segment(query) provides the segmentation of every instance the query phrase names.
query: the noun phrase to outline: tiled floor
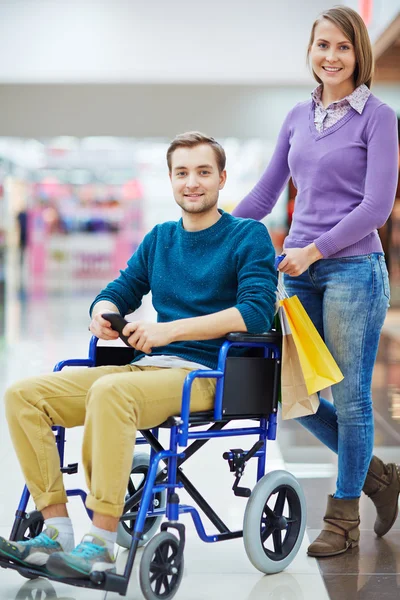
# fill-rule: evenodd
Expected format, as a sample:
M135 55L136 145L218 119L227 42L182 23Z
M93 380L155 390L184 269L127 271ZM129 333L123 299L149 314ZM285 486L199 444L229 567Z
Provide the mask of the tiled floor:
M249 563L241 539L209 545L200 541L186 516L187 536L184 577L176 598L184 600L219 600L224 597L239 600L303 600L310 598L317 600L394 600L400 598L400 518L385 539L377 539L372 531L374 514L371 502L365 496L361 502L362 533L360 547L334 559L317 561L306 556L307 543L319 532L327 495L334 490L335 474L335 458L296 423L290 421L280 425L277 442L270 443L267 469L271 470L285 468L298 477L306 496L308 513L306 537L296 558L283 573L264 577ZM81 296L70 293L49 296L18 293L10 288L7 309L8 342L0 348L0 394L11 383L21 377L51 371L56 361L64 358L85 356L89 339L87 311L92 295ZM386 460L399 460L400 432L400 369L400 343L386 334L382 340L374 382L376 421L376 452ZM246 500L234 497L230 490L233 480L224 460L216 460L232 443L219 439L201 451L187 468L187 475L193 474L200 489L231 526L240 528ZM99 592L72 587L42 579L26 581L13 571L0 569L0 600L88 600L94 598L117 598L116 594ZM0 535L8 536L23 482L8 434L1 403L0 426L0 462L2 477L0 488ZM88 520L79 500L73 499L69 506L78 539L87 528ZM79 461L82 431L74 430L67 433L67 462ZM138 581L137 559L131 578L127 598L131 600L142 598ZM84 487L82 473L69 477L70 487ZM118 568L122 569L128 552L120 550L118 557ZM151 313L146 302L142 310L147 315ZM239 445L247 443L242 438Z

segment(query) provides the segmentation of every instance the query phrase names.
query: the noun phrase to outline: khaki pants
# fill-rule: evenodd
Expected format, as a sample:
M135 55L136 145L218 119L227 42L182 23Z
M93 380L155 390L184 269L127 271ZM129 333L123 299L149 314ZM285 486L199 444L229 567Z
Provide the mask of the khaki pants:
M183 382L190 369L146 367L127 365L72 369L68 369L45 376L30 378L17 382L8 389L5 396L6 414L13 443L29 490L39 511L52 504L65 503L67 498L60 469L59 457L51 427L56 425L68 428L84 425L83 452L83 464L89 492L86 503L88 508L102 514L118 517L122 514L127 485L131 467L137 429L147 429L159 425L169 417L180 412ZM213 408L215 389L215 379L198 379L193 383L191 399L191 413Z

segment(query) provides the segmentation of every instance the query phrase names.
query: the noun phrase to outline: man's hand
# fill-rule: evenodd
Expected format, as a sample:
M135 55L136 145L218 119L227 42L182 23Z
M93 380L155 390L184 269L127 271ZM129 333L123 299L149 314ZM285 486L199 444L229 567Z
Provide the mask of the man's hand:
M284 250L286 256L279 265L279 271L280 271L294 277L300 275L306 271L311 264L324 257L323 256L315 245L314 243L313 243L303 248L291 248Z
M90 324L89 329L95 336L103 340L116 340L119 336L118 332L114 331L111 326L111 323L103 318L99 312L93 318ZM107 312L106 310L102 312Z
M175 341L173 333L174 327L174 322L166 323L155 323L139 321L128 323L124 328L122 333L129 338L128 341L130 345L136 349L150 355L153 348L167 345L174 341Z

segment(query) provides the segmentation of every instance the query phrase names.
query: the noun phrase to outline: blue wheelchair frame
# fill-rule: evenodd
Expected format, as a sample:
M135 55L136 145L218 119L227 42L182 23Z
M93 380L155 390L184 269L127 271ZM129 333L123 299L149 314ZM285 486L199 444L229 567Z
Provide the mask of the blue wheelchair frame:
M230 334L220 349L217 370L191 370L183 383L181 417L171 417L167 426L171 428L169 449L164 449L158 441L158 429L140 431L136 444L150 444L151 449L149 470L143 487L131 497L125 507L129 511L129 505L134 506L141 497L139 512L130 514L135 521L132 541L123 575L106 572L93 572L89 579L62 579L64 583L78 586L117 592L125 596L139 542L145 525L146 518L166 515L167 519L161 526L161 531L174 527L179 533L181 555L184 547L184 525L179 523L179 515L190 513L199 537L204 541L210 543L244 536L242 531L230 531L180 470L181 464L186 460L208 440L213 438L252 435L258 436L258 442L248 454L248 458L257 458L257 482L265 475L266 441L276 439L281 353L280 345L271 339L270 333L254 336L250 334L240 334L240 341L228 339L238 334ZM264 358L271 358L275 361L272 409L266 416L253 417L259 421L259 426L252 426L235 429L223 429L232 419L246 419L246 416L224 415L223 408L224 384L227 358L231 347L262 349ZM213 416L207 420L211 427L206 431L190 431L191 420L190 409L191 389L195 378L213 378L217 379ZM198 510L193 506L180 504L176 489L183 487L187 490L218 530L219 534L207 535ZM83 367L96 367L97 337L91 337L88 359L68 359L55 364L54 371L60 371L66 366ZM53 427L60 460L61 471L68 474L77 472L77 464L64 466L65 428ZM27 515L26 510L30 495L25 485L17 510L10 538L15 540L18 530ZM29 578L44 576L50 579L59 579L36 569L2 561L0 566L15 569L22 575ZM154 508L152 500L154 494L167 490L167 499L165 508ZM82 489L68 489L67 496L79 496L84 504L87 494ZM250 490L238 487L238 495L249 496ZM158 471L161 460L167 465L167 474ZM223 454L225 459L234 460L234 451ZM130 512L124 514L121 520L129 520ZM88 515L92 519L92 512L85 506ZM196 440L188 448L189 440ZM178 448L187 448L182 452Z

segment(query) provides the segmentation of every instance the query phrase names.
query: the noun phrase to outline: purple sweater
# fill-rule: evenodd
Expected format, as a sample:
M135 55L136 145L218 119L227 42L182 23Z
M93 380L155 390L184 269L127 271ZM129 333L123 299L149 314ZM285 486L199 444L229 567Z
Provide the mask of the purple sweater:
M316 129L314 123L314 104L312 100L298 104L288 114L280 132L274 154L266 170L254 188L233 211L233 215L260 220L270 213L291 175L297 192L292 224L284 248L303 247L314 242L324 258L332 258L382 252L382 246L376 229L385 223L393 207L398 174L398 147L396 115L392 109L371 94L361 115L352 109L333 126L320 133Z

